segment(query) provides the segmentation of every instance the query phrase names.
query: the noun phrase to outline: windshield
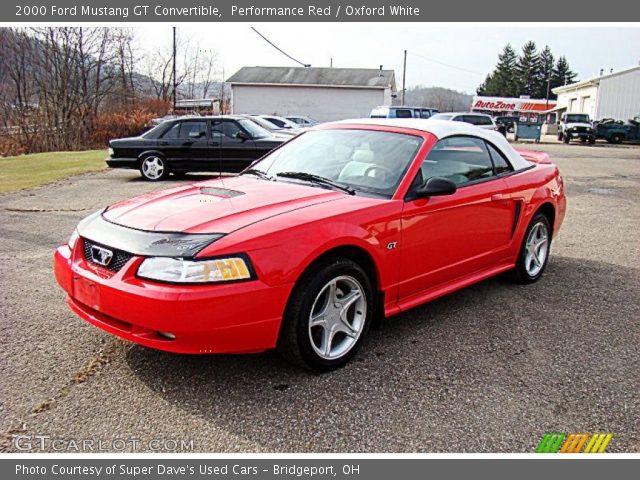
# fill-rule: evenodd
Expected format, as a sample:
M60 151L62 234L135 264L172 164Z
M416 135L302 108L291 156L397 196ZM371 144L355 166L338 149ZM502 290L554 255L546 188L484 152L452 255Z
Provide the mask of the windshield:
M454 115L452 114L438 113L436 114L431 116L430 119L435 120L439 120L448 121L452 119Z
M589 123L590 121L589 116L585 114L571 114L566 116L566 123Z
M258 125L252 121L247 119L241 119L237 121L249 134L252 138L256 139L270 137L271 133L267 130Z
M376 131L341 129L312 131L300 135L266 156L252 167L279 181L290 181L277 176L282 173L301 172L322 177L359 192L366 192L391 198L423 141L420 137L411 135Z

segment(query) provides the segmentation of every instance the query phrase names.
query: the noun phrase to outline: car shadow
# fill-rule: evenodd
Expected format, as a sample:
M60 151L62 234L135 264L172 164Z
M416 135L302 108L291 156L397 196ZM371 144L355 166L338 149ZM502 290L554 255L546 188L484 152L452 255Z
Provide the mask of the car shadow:
M543 280L528 286L515 285L505 275L493 278L387 320L383 328L370 331L362 350L348 366L327 374L315 374L293 367L271 352L255 355L186 356L169 354L135 346L128 351L126 360L131 371L160 397L202 419L213 428L224 429L274 451L336 452L493 451L531 452L545 431L616 430L617 448L625 448L625 429L633 431L638 404L636 379L640 355L637 300L640 281L637 270L604 263L566 257L553 257ZM195 447L207 451L206 444Z

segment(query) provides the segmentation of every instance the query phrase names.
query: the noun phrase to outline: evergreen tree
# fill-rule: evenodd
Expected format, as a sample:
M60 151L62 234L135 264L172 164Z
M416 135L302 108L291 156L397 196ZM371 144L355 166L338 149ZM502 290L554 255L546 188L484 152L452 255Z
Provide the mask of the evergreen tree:
M529 41L523 46L522 51L517 63L516 70L516 90L517 96L525 95L529 95L533 98L538 92L540 73L540 57L537 51L537 46L533 41Z
M554 66L554 57L549 47L546 45L540 54L539 59L540 66L537 91L536 92L534 98L545 99L547 96L548 85L550 88L550 78L552 77ZM551 97L552 93L549 87L548 93Z
M549 82L549 99L555 99L556 97L551 90L556 87L575 82L576 75L570 68L565 56L560 56L556 62L550 47L546 46L539 54L536 45L533 41L529 41L522 47L522 53L519 57L509 43L506 45L498 57L498 61L493 71L487 75L484 81L477 89L477 94L484 96L518 97L522 95L529 95L533 98L545 99L547 95L547 86Z
M556 87L566 85L572 83L576 81L577 74L570 69L568 62L564 56L561 56L557 61L554 68L552 72L551 81L551 87L552 89ZM552 94L552 96L555 100L556 96Z

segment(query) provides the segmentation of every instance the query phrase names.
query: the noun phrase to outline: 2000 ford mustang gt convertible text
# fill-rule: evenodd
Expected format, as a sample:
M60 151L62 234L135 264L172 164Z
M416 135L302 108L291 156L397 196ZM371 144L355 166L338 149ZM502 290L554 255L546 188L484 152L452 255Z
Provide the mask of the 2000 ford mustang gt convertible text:
M564 218L566 204L562 176L544 153L514 150L500 134L458 122L411 119L404 120L370 119L320 125L275 149L238 176L185 185L119 202L82 220L68 242L55 252L55 273L73 311L92 324L121 337L149 347L180 353L220 353L257 352L276 347L287 359L313 370L329 370L347 362L357 352L375 315L390 316L509 269L520 283L536 282L546 268L552 240Z

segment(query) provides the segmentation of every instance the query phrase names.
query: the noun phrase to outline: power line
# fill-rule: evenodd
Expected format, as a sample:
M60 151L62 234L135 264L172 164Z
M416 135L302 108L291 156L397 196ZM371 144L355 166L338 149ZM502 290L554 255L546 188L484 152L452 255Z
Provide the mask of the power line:
M277 46L262 34L256 29L253 27L250 28L254 31L262 38L268 43L281 53L285 55L285 56L304 67L311 67L311 65L310 64L306 64L296 59L282 50L282 49Z
M475 74L482 75L482 73L453 65L431 58L425 56L417 53L415 52L409 51L410 54L428 61L436 63L446 67L466 72Z

